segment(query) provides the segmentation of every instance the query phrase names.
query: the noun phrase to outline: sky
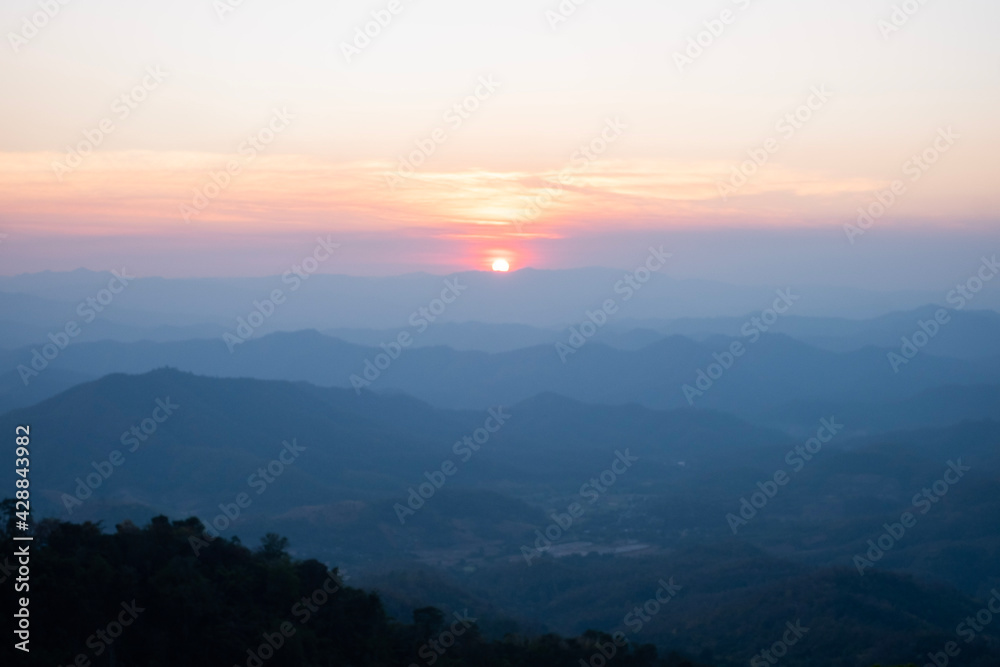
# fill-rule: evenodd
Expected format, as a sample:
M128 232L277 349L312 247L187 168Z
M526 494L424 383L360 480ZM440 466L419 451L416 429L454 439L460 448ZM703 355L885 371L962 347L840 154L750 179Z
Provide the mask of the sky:
M1000 148L1000 42L994 38L1000 7L995 1L939 2L752 0L696 2L569 0L323 2L316 0L175 0L169 3L129 0L5 1L0 8L0 243L0 274L132 265L148 276L271 275L322 235L333 235L345 250L333 272L367 274L486 269L499 257L513 267L625 266L650 242L686 247L686 275L756 281L809 270L823 281L909 285L929 280L926 263L943 263L953 274L999 238L995 158ZM877 212L860 235L844 227L857 224L860 208Z

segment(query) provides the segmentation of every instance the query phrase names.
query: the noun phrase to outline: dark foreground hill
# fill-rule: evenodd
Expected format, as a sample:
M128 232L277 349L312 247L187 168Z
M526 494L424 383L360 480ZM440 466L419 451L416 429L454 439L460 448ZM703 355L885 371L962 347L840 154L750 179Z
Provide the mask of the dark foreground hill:
M612 625L607 633L589 628L573 638L521 634L512 620L504 637L489 637L479 627L479 610L467 607L454 611L421 605L406 619L391 618L378 595L347 585L337 569L315 560L296 560L287 555L285 539L271 533L252 551L235 540L218 539L192 550L204 527L196 519L173 522L160 515L143 528L124 521L113 534L102 533L97 525L43 520L32 543L29 634L18 638L30 652L19 652L11 640L0 648L3 664L52 665L142 665L149 667L237 665L390 667L401 665L564 667L607 664L632 667L733 667L746 663L746 648L734 647L731 637L744 636L743 647L761 647L754 658L763 664L780 649L783 664L867 667L884 656L932 653L952 638L938 628L954 615L975 614L976 604L953 595L927 598L932 591L890 574L859 582L846 573L833 572L811 577L797 575L786 584L748 591L747 584L759 574L743 569L705 567L704 554L685 554L665 564L685 574L643 581L644 572L630 574L617 598L637 601L615 612L616 601L603 598L598 578L608 573L609 563L578 562L535 570L529 578L508 582L512 589L527 587L532 603L560 602L570 594L579 619ZM964 646L957 664L981 667L997 663L988 636ZM5 554L15 551L9 519L13 503L7 500L0 509L0 544ZM887 598L907 597L913 608L904 615L886 606ZM808 614L811 598L819 598L827 611L822 617ZM698 660L686 659L670 646L698 650ZM649 635L668 638L666 648L644 642Z
M408 622L396 622L386 614L377 595L345 585L337 571L315 560L292 560L284 550L285 540L272 534L254 552L234 541L216 540L195 556L188 542L201 533L198 520L174 521L159 516L143 529L126 522L113 534L102 534L96 525L50 522L41 524L31 557L28 652L17 651L9 629L0 652L3 665L142 665L146 667L217 667L221 665L292 667L348 666L385 667L416 664L547 667L574 667L603 650L615 653L615 664L630 667L697 667L676 654L659 658L652 646L615 646L610 635L592 632L578 638L510 636L501 641L486 640L478 628L475 609L448 616L431 607L420 608ZM16 546L6 529L0 533L4 554L12 554ZM6 526L11 503L5 503L1 518ZM8 613L6 626L18 622Z

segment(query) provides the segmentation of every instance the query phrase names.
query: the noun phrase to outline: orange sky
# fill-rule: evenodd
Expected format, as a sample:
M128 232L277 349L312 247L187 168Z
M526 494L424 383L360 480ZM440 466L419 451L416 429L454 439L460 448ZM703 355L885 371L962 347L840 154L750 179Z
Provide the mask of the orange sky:
M829 228L832 238L927 149L945 127L959 136L895 201L879 226L990 229L1000 209L993 164L1000 146L998 46L987 19L1000 19L1000 5L980 0L958 6L929 3L891 35L878 28L891 8L860 0L822 6L788 0L723 2L738 18L682 69L676 63L719 8L642 0L633 8L591 2L555 27L536 1L516 0L489 9L453 0L411 4L349 61L343 53L376 7L297 0L282 6L248 3L221 17L205 1L183 0L157 7L112 0L95 7L67 5L37 35L0 54L0 86L11 103L0 111L0 273L50 268L45 239L79 239L81 249L107 238L101 256L114 254L114 239L130 238L177 249L239 236L247 248L332 229L344 234L422 235L464 244L469 268L482 266L494 254L515 252L545 266L541 242L629 230ZM0 25L16 30L37 9L31 1L11 0L0 7ZM435 267L439 258L398 256L398 265ZM78 167L53 169L55 163L69 164L77 150L85 152ZM733 189L734 169L751 173ZM249 136L264 143L248 151Z

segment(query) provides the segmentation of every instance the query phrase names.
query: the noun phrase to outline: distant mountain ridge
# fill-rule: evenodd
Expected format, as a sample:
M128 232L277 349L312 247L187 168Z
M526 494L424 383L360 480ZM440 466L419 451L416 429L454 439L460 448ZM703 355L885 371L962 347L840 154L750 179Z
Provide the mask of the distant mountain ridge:
M407 396L388 396L281 381L206 378L165 368L138 376L117 374L77 386L39 404L3 415L0 422L37 424L34 485L39 502L72 515L61 496L72 493L76 480L94 472L93 463L108 459L110 451L121 451L127 463L96 496L141 502L159 511L210 511L215 504L200 488L201 480L212 480L211 490L221 498L242 488L247 474L278 454L285 440L295 439L310 451L308 464L290 467L287 474L296 480L268 496L277 512L299 506L297 499L314 493L317 502L393 496L443 457L457 457L452 445L480 427L490 412L440 410ZM498 459L493 475L529 476L540 460L565 467L561 457L571 454L582 475L614 455L614 448L670 442L671 451L658 463L649 460L650 470L673 465L679 456L694 457L736 441L742 449L785 441L782 435L707 411L659 412L636 406L587 406L559 396L544 395L514 406L495 406L502 414L516 410L516 417L491 438L491 452L479 456L493 460L512 437L537 460L531 465ZM572 425L576 437L564 443L551 443L545 452L533 445L549 419ZM132 452L132 427L148 420L164 403L175 407ZM158 478L161 470L188 471L169 481ZM693 430L704 433L703 439L691 440L686 434ZM637 434L633 439L614 435L628 431ZM479 473L471 471L464 475L473 482Z
M827 659L832 641L875 656L915 656L944 645L958 621L981 607L975 598L1000 584L991 568L1000 552L998 497L1000 421L968 421L958 426L858 437L840 431L734 535L725 519L779 470L793 471L787 457L806 441L705 409L654 410L638 405L588 405L548 392L503 408L504 422L467 461L456 455L455 444L482 426L489 412L441 410L408 396L316 387L303 382L203 377L164 368L141 375L114 374L70 389L31 407L0 415L0 430L32 425L32 504L37 514L114 522L143 520L163 511L213 522L221 537L251 540L280 528L301 552L335 562L373 582L394 583L393 608L405 610L407 598L445 605L488 599L490 613L516 609L519 618L561 629L618 628L629 609L652 596L660 579L674 577L682 594L644 627L643 640L677 647L694 655L711 647L713 664L734 666L759 649L759 640L797 618L810 628L810 642L788 665L843 665ZM852 557L911 505L913 495L938 480L950 460L961 460L969 473L863 578L850 566ZM567 526L558 544L638 544L630 555L541 556L529 567L518 549L552 525ZM377 570L432 562L448 585L423 596L419 579L380 578ZM435 473L442 481L404 525L395 510L420 484L432 486ZM582 501L581 484L605 484L579 520L566 524L568 502ZM969 652L986 665L997 656L988 632ZM627 452L638 464L609 478L617 452ZM846 422L838 413L818 412L830 425ZM461 467L450 477L443 474L445 460ZM127 446L138 433L147 436L134 451ZM596 608L580 602L592 598L611 602Z
M590 341L562 361L555 346L544 345L495 354L438 347L401 349L393 360L382 349L356 346L313 331L255 337L230 349L221 339L158 343L72 343L42 373L62 371L89 378L119 372L136 374L167 366L207 376L303 381L322 386L362 388L381 393L405 393L443 408L477 409L523 401L541 392L551 392L589 403L636 403L655 408L702 407L741 414L770 413L796 401L840 405L863 403L880 404L904 401L925 392L947 386L965 387L994 384L1000 375L1000 357L973 361L933 356L930 346L895 374L886 357L889 350L869 347L843 354L821 350L781 335L762 335L756 343L747 338L735 339L746 347L743 356L725 361L733 339L717 336L698 341L674 335L637 350L621 350ZM7 367L8 401L17 396L16 368L31 362L32 348L0 352L0 367ZM375 361L389 362L386 368L375 368Z
M558 270L524 269L506 274L486 272L465 272L442 276L419 273L388 277L362 277L317 273L297 282L283 279L282 275L248 278L167 279L137 276L116 299L106 318L124 325L154 328L161 327L220 326L231 330L237 317L246 317L254 308L253 302L267 299L275 289L282 289L288 298L264 331L282 330L350 328L385 329L406 326L410 314L436 297L446 280L458 281L468 289L441 316L440 322L480 322L488 324L517 324L540 328L561 328L585 320L587 311L599 307L607 297L623 298L617 319L646 320L733 317L761 311L773 301L775 289L792 287L802 298L792 313L797 316L871 318L895 311L907 311L943 301L943 292L882 292L810 285L740 285L672 277L667 273L658 273L627 301L613 290L626 271L602 268ZM43 315L62 303L69 318L76 304L100 291L112 274L80 270L72 272L0 276L0 305L16 292L39 301L19 305L26 314L33 308ZM973 307L1000 309L1000 292L993 290L980 294ZM24 321L19 317L7 317L8 321Z

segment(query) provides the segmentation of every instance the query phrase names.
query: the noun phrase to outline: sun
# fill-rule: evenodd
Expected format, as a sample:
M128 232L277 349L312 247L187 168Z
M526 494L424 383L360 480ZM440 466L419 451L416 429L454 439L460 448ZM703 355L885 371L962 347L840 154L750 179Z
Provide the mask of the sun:
M492 266L493 272L508 272L510 268L509 262L504 259L498 259L493 262Z

